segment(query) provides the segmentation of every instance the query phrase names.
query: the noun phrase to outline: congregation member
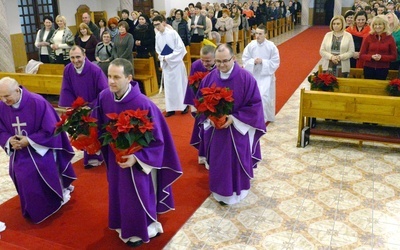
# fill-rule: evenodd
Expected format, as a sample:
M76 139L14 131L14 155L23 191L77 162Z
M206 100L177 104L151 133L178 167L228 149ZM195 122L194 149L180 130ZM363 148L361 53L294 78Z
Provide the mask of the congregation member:
M91 18L89 13L86 12L82 14L82 22L86 24L89 28L95 37L98 42L100 39L100 31L96 24L91 21ZM77 36L79 35L77 31L76 37Z
M276 90L276 82L275 73L280 64L280 58L278 49L273 42L266 40L267 32L266 26L262 24L257 27L255 34L256 39L250 42L245 48L242 57L243 67L251 73L257 81L257 84L261 95L263 108L264 122L275 122Z
M348 32L352 35L353 39L355 52L354 53L352 58L350 58L350 64L351 68L362 68L363 64L361 60L359 60L359 50L360 52L362 42L364 37L368 35L371 29L367 22L368 17L365 11L360 11L355 14L354 21L355 19L355 21L352 26L348 27L346 30Z
M124 58L132 62L133 60L133 55L132 53L134 45L134 40L133 36L129 33L128 34L129 27L128 23L124 21L118 23L118 28L119 34L115 36L113 41L114 43L112 56L111 60L115 59L116 58Z
M391 35L387 17L383 15L379 15L374 17L371 23L371 30L370 34L363 39L363 41L360 52L360 59L364 61L364 79L372 79L385 80L388 74L390 63L397 59L397 49L396 44L394 39Z
M221 36L221 37L225 36L225 42L230 45L232 46L233 40L233 27L234 23L232 18L228 15L230 14L228 9L223 9L222 12L222 17L217 19L217 22L215 26Z
M399 70L400 64L400 25L398 17L393 13L389 13L385 16L387 16L390 30L393 37L395 41L397 49L397 56L396 60L390 63L390 69L393 70Z
M211 121L203 115L200 116L196 124L199 128L202 138L198 138L198 142L204 143L203 147L207 149L204 156L209 169L209 185L213 196L221 205L234 204L239 202L246 197L250 189L250 181L254 177L253 170L261 159L260 145L259 141L262 135L266 133L266 128L263 117L262 101L255 78L237 63L233 50L228 44L221 44L216 48L215 56L216 69L211 71L202 81L199 88L210 87L214 84L218 87L227 87L233 91L233 108L225 123L220 129L216 129ZM201 90L196 95L197 99L201 97Z
M58 28L54 32L50 40L50 46L52 50L50 56L51 61L57 64L62 64L66 65L70 63L69 54L70 49L74 44L74 37L70 29L66 25L66 17L59 15L56 17L56 21Z
M75 44L71 49L70 53L71 63L66 66L64 70L59 102L58 106L65 108L71 107L73 102L79 97L81 97L90 104L88 105L94 108L93 103L96 99L99 93L104 89L108 87L108 83L106 75L103 72L96 64L91 62L86 56L84 50ZM103 157L98 154L90 155L84 152L84 166L86 170L101 165L103 161Z
M185 96L188 78L187 77L187 72L183 60L186 53L186 48L179 35L175 30L166 28L164 18L161 16L155 16L153 19L153 26L157 29L156 40L156 47L155 47L162 70L163 80L165 92L165 102L166 112L165 116L169 117L175 114L175 111L182 111L181 114L186 114L188 111L188 107L184 103L184 96Z
M6 154L10 156L9 165L9 174L19 195L22 215L36 224L43 221L55 213L70 200L72 192L74 188L71 184L76 178L71 162L74 152L65 133L54 136L55 125L60 119L53 107L42 96L30 92L22 86L13 78L5 77L0 80L0 113L0 143Z
M147 16L142 14L138 18L139 25L136 26L134 33L134 38L135 46L137 54L136 57L139 58L149 58L150 56L154 56L155 48L155 33L154 28L149 19Z
M118 24L118 20L115 18L110 18L108 21L108 26L111 38L111 41L114 42L115 38L115 37L119 35Z
M93 63L95 63L102 69L106 76L107 76L108 68L112 55L113 47L113 42L111 42L111 37L109 31L106 31L102 33L102 41L100 42L96 45L95 56L96 61Z
M199 43L203 41L204 37L204 32L206 28L206 18L205 16L201 14L201 4L196 4L195 8L193 9L195 10L194 14L191 18L191 42L195 43Z
M35 45L38 49L39 56L39 60L44 63L50 63L50 56L49 56L51 52L50 42L50 38L51 38L55 30L53 26L53 18L50 16L44 16L43 21L44 27L38 31L37 35L36 36Z
M123 9L121 12L121 20L120 18L119 23L123 21L124 21L128 24L129 28L127 28L127 32L131 34L133 37L134 33L134 29L135 29L133 21L130 19L129 18L129 11L127 9Z
M100 18L99 22L98 20L98 25L99 29L100 39L102 39L102 36L105 31L109 31L109 30L107 26L107 22L105 18Z
M84 49L85 49L85 53L87 58L91 61L95 61L95 54L96 46L98 42L96 38L93 34L89 28L85 23L81 23L79 26L78 35L79 36L75 38L75 44L78 45Z
M355 50L354 47L354 42L351 34L345 31L345 21L343 16L337 15L331 19L330 24L330 30L324 37L320 47L320 54L322 58L321 62L323 71L328 71L337 77L348 77L350 70L350 58L352 58Z
M120 58L111 62L108 71L108 79L109 87L100 93L93 116L98 119L98 127L102 128L109 120L107 113L119 113L123 111L140 109L148 112L147 116L151 118L153 126L152 132L154 139L149 145L132 154L125 156L126 162L116 162L115 154L108 145L102 147L102 152L105 157L107 166L107 176L109 191L109 229L117 231L121 240L131 247L135 247L148 242L153 238L163 232L162 224L158 221L157 214L164 213L174 209L174 204L171 185L182 175L181 167L169 128L159 109L153 102L140 92L138 83L132 80L134 74L132 64L125 59Z
M191 38L190 37L190 30L189 30L187 21L182 18L183 16L183 12L181 9L177 9L175 12L174 17L168 24L178 33L182 40L185 46L189 46Z

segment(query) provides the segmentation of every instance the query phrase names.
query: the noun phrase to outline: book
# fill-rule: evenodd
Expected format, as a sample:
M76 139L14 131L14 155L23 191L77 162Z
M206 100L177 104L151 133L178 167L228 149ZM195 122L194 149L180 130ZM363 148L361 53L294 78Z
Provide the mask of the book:
M167 45L169 44L166 44L160 54L161 55L163 56L171 54L173 52L172 48Z
M305 147L309 144L310 136L310 127L305 127L302 129L301 136L301 147Z

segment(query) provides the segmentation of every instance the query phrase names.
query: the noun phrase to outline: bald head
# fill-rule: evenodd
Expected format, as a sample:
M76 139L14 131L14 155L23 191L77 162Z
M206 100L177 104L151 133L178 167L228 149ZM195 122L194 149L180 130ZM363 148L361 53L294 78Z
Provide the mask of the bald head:
M90 15L86 12L82 14L82 22L88 25L89 24L91 20Z
M20 93L21 93L18 82L14 79L9 77L5 77L1 79L0 80L0 98L5 104L10 106L18 102L20 98Z

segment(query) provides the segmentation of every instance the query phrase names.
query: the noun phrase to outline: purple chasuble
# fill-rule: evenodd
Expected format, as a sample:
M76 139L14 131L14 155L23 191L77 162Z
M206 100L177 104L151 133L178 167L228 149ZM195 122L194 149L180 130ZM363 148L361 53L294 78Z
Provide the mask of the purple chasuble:
M65 67L63 75L62 88L60 93L59 104L60 107L71 107L76 98L80 96L92 106L92 102L94 102L100 92L104 89L108 88L108 80L101 68L95 64L89 61L88 58L85 58L85 62L83 70L79 75L71 62ZM100 161L103 161L102 157L97 155L89 155L84 151L84 165L87 165L90 159L95 159Z
M244 136L235 128L234 123L225 129L216 129L213 127L205 130L202 124L206 118L205 116L200 116L198 122L201 137L198 141L203 140L206 159L209 165L209 183L211 191L223 196L232 196L235 191L238 196L242 190L248 190L250 187L250 181L253 177L253 169L261 159L261 154L259 140L262 135L266 132L266 127L264 122L261 98L256 81L252 75L235 63L232 71L228 79L221 79L219 70L212 71L202 80L200 88L209 87L214 83L219 87L228 87L233 90L234 106L231 114L237 119L255 129L254 139L251 146L248 132ZM198 99L201 95L200 90L197 95Z
M30 145L20 150L11 150L9 166L9 173L15 185L20 198L22 213L25 217L29 218L35 223L39 223L57 211L61 206L63 199L63 194L62 189L68 187L76 178L71 162L74 152L70 144L66 132L54 137L55 124L59 121L59 117L51 105L39 95L30 92L23 88L22 97L19 108L14 108L1 102L0 107L0 143L9 155L10 151L5 149L6 144L9 138L15 135L17 130L16 123L20 123L20 128L22 135L27 137L37 144L48 148L48 151L42 156Z
M195 122L193 127L192 134L190 142L190 144L200 151L198 151L198 156L205 156L203 147L202 146L201 141L198 139L202 137L199 134L199 127L197 126L198 122L198 118L195 118ZM205 72L209 71L203 66L201 59L198 59L193 63L191 67L190 76L194 75L194 73L199 72ZM193 101L196 97L196 93L194 93L193 89L188 85L187 89L186 90L185 101L184 103L188 105L193 105L194 107L194 101ZM216 68L214 66L214 68L212 70Z
M100 128L109 121L105 114L112 113L120 113L126 110L136 110L139 108L143 110L149 110L149 116L154 124L153 134L156 140L151 142L148 147L143 148L134 154L140 161L154 168L152 171L156 171L157 178L156 189L155 191L151 173L147 174L134 167L122 169L116 162L114 154L110 147L106 146L101 149L107 165L107 174L109 186L109 229L121 229L121 237L126 239L135 236L139 237L145 242L149 242L149 237L147 229L149 225L157 220L157 213L165 213L174 208L171 185L182 175L182 171L179 159L168 127L162 114L156 105L140 92L139 86L137 82L133 81L131 90L121 101L114 101L114 94L108 89L101 92L93 116L97 118Z

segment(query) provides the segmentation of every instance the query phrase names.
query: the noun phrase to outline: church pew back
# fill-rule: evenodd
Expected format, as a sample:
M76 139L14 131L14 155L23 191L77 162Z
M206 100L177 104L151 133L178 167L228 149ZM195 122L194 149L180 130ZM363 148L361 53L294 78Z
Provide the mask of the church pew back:
M30 74L20 73L0 72L0 79L7 76L15 79L19 84L23 86L30 91L35 93L42 94L46 94L59 95L61 90L62 80L62 75L46 75Z

